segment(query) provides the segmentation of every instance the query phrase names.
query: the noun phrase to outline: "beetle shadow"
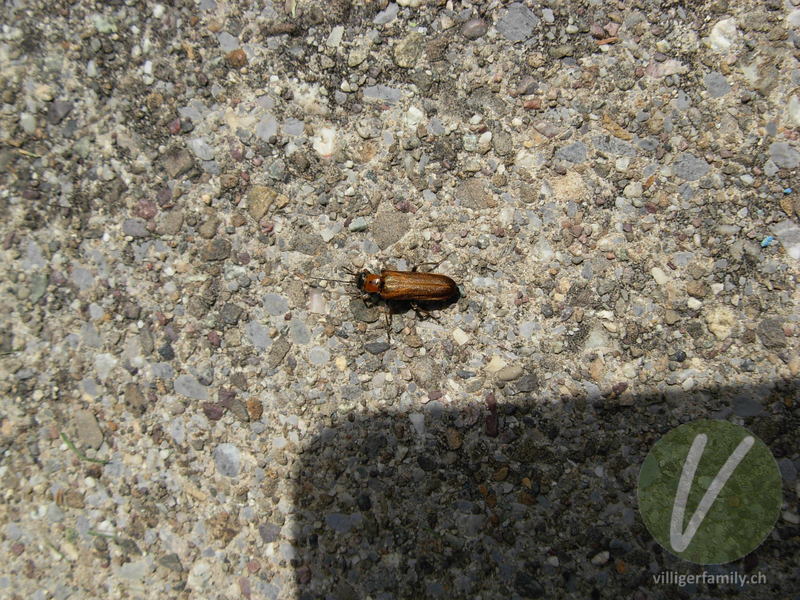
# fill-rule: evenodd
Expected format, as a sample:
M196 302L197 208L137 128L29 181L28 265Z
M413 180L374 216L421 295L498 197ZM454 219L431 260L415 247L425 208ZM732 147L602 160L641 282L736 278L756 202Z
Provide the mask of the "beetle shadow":
M434 301L418 301L414 302L399 300L384 300L385 303L389 310L391 315L395 315L404 314L410 311L415 312L419 318L424 320L429 319L438 320L439 316L435 312L443 311L455 304L463 297L461 293L460 289L456 288L455 294L446 300Z
M797 435L800 430L800 383L782 381L679 392L663 391L637 395L547 398L530 392L530 386L511 382L500 392L507 400L469 405L453 411L437 400L414 408L410 413L396 410L330 415L303 447L293 471L293 503L290 528L283 528L296 553L293 559L297 598L372 599L429 598L670 598L704 592L707 597L727 597L735 587L740 598L758 597L759 586L655 586L653 576L670 570L680 573L766 572L773 597L790 597L800 586L798 525L781 517L764 543L745 558L718 567L696 565L680 560L661 548L644 526L637 505L637 480L644 458L658 439L682 423L703 418L737 421L764 441L778 460L783 476L783 502L794 497L799 460Z

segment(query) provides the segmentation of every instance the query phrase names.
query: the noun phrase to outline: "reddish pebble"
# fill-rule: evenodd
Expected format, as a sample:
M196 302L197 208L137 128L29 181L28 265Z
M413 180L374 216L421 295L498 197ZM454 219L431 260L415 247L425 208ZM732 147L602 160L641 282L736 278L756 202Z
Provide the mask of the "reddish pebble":
M243 597L250 599L251 595L251 587L249 581L246 577L240 577L239 582L240 591Z
M236 68L241 68L247 64L247 56L245 52L240 48L229 52L226 56L226 61L231 67Z
M181 130L181 122L179 118L176 118L169 123L168 128L171 135L177 135Z
M628 383L626 382L619 382L615 384L614 384L612 388L612 392L617 396L621 394L625 391L626 391L628 387Z
M260 563L256 560L252 560L247 563L247 567L248 571L252 574L257 573L260 569Z
M158 212L158 208L155 203L149 200L143 199L138 202L135 212L136 216L146 220L153 218Z
M208 333L207 338L210 344L214 347L219 347L221 344L221 338L217 332L213 331Z
M606 33L602 27L598 23L593 23L590 27L590 34L596 39L602 39L606 37Z
M202 408L205 415L209 420L215 421L221 419L224 413L224 408L220 405L216 403L206 402L202 404Z
M301 565L295 572L298 583L303 584L308 584L311 580L311 571L308 565Z
M532 98L524 101L523 107L528 110L537 110L541 108L542 104L540 98Z

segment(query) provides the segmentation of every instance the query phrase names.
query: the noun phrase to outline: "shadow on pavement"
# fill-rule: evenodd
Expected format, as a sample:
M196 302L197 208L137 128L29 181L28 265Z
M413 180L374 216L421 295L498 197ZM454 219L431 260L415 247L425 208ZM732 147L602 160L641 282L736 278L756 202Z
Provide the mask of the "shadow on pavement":
M507 404L488 402L455 412L438 402L427 403L417 414L391 412L330 417L303 451L294 476L295 571L298 597L344 599L437 598L612 598L735 597L739 598L792 597L800 588L800 526L781 517L763 545L738 562L704 568L709 573L764 573L767 583L740 588L733 585L654 585L653 576L661 572L700 573L703 567L677 559L661 548L647 531L638 512L636 485L641 464L654 443L675 426L698 419L725 419L743 425L766 443L782 468L784 505L797 512L798 434L800 430L800 381L684 392L595 399L529 397Z

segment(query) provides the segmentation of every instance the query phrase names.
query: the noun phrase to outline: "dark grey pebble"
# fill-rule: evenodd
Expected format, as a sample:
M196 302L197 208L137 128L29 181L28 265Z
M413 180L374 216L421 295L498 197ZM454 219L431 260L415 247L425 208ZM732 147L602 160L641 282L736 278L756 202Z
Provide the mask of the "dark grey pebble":
M384 352L390 348L390 344L386 342L371 342L364 345L365 349L372 354L376 355L380 354Z
M509 5L506 11L497 22L496 27L498 32L507 39L513 42L523 41L531 36L534 28L539 22L539 18L529 9L520 3L514 3Z
M259 525L258 529L260 537L264 543L271 543L277 541L280 535L280 528L278 525L271 523L264 523L266 524Z
M233 303L226 303L220 312L220 317L225 324L230 325L236 325L238 322L244 310L239 306Z
M514 393L525 393L533 391L539 388L539 379L535 374L529 373L519 378L512 386L514 390Z
M722 97L731 91L731 87L726 78L721 73L714 71L706 75L704 79L704 83L711 97L716 98Z
M164 567L173 571L179 572L183 570L182 564L178 555L174 553L163 556L158 560L158 564Z
M70 113L74 106L72 102L57 100L52 102L48 108L47 117L48 122L55 125L59 123Z
M325 518L326 525L335 531L341 533L347 533L355 526L361 523L362 517L360 513L349 514L339 513L330 513Z
M782 476L785 481L790 484L794 484L797 479L797 468L793 461L789 458L785 457L778 460L778 465Z
M138 238L150 236L146 227L146 222L140 218L130 218L123 221L122 229L124 234L133 237Z
M202 258L206 261L221 261L227 259L231 253L231 243L224 239L214 239L205 246L202 251Z
M675 174L682 179L689 181L696 181L705 175L709 169L709 165L704 159L696 157L689 153L683 153L677 157L673 167Z
M770 157L775 164L780 168L793 169L800 165L800 152L792 148L788 142L775 142L771 144L769 149Z
M777 318L767 318L760 323L757 330L759 338L764 346L768 348L781 348L787 345L786 338L783 328L783 324L781 320Z
M763 409L761 404L758 399L748 394L741 394L733 399L732 404L733 411L737 416L746 417L760 415Z
M558 149L555 153L556 158L574 163L581 163L585 161L587 157L587 149L583 142L575 142L573 143Z
M376 321L380 318L380 308L377 306L368 306L364 301L359 298L352 298L349 303L349 307L354 319L357 321L368 323L372 323Z

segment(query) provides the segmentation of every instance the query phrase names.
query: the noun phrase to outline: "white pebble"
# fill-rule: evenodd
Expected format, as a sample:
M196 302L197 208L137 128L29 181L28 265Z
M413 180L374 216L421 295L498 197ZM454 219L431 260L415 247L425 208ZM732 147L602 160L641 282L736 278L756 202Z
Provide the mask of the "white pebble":
M651 270L651 274L658 285L663 285L665 284L670 280L666 274L663 270L658 267L653 267Z
M735 19L729 18L720 21L714 25L708 38L705 40L707 45L713 50L720 53L724 53L728 51L736 40L738 33Z
M424 112L420 109L412 105L407 111L405 116L406 124L410 127L416 127L425 117Z
M788 112L790 120L795 126L800 126L800 99L798 99L798 96L794 95L789 99L788 106Z
M470 337L468 334L459 328L457 328L451 333L454 339L458 345L464 345L469 341Z
M326 314L326 306L324 298L321 290L317 288L313 288L310 293L309 312L316 314Z
M35 116L29 113L24 112L20 114L19 123L24 132L28 134L33 134L36 129L36 120Z
M326 158L332 156L335 147L336 139L336 130L332 128L321 128L317 136L314 137L313 146L314 149L321 157Z
M485 370L490 373L494 373L500 370L506 366L507 362L503 358L498 355L495 355L486 366Z

